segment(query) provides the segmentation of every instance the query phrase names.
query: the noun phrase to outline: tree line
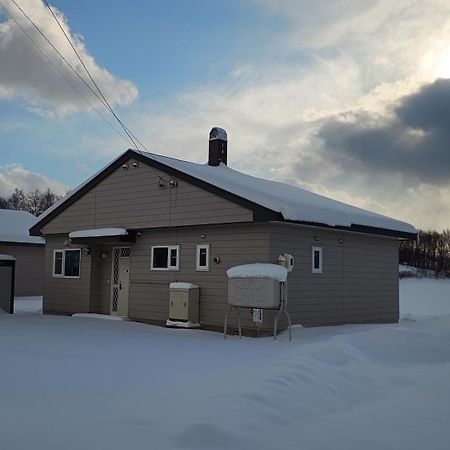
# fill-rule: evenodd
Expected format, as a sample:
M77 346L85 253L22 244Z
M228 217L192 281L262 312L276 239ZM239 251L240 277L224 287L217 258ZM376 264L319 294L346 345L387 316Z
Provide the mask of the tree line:
M12 194L8 197L0 197L0 209L7 209L28 211L37 217L61 198L61 197L54 193L48 188L44 192L37 189L27 193L20 189L16 188Z
M421 269L432 270L439 276L450 276L450 230L448 229L441 232L425 230L419 230L418 235L418 239L414 241L404 241L400 242L400 251L399 260L401 264L413 266Z

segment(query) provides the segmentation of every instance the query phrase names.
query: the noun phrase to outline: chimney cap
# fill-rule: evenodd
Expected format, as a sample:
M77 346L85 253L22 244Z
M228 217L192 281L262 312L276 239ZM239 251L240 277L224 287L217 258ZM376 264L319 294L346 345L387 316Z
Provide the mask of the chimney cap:
M210 132L209 135L209 140L214 140L219 139L225 141L227 141L227 135L226 131L222 128L218 127L213 127Z

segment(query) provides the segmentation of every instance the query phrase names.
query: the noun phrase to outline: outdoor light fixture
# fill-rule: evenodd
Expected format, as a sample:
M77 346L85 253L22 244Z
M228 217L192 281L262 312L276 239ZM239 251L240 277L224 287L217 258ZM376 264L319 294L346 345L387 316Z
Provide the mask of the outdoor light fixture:
M319 236L315 236L314 239L314 240L318 242L320 240Z
M345 243L344 242L344 241L341 237L338 242L341 244Z
M221 258L219 256L215 256L217 257L214 257L213 261L217 264L219 264L221 262Z
M205 239L206 235L203 234L201 235L200 236L201 239Z
M91 249L88 247L84 247L82 251L83 251L83 255L88 256L91 254Z
M106 259L107 257L107 253L103 252L101 255L101 257L102 259Z
M173 179L172 177L169 182L170 187L177 187L178 185L178 184L177 180Z
M139 162L135 161L134 161L132 165L133 168L138 168L139 166Z
M129 167L128 163L124 163L122 166L123 171L124 170L128 170L129 168Z

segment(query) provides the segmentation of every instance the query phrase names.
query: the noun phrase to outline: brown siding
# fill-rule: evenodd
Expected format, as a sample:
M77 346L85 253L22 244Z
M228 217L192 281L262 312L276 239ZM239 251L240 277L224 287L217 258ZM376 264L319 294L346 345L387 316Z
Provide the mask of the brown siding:
M39 296L43 294L44 270L44 255L45 253L44 246L33 246L6 244L0 244L0 253L10 255L16 258L15 281L15 296Z
M191 282L200 286L200 322L204 325L223 326L227 303L228 288L226 270L235 265L256 262L267 262L269 255L268 225L247 224L249 225L197 227L179 230L146 230L131 249L131 274L129 318L142 320L165 321L168 317L169 283L173 281ZM180 270L176 272L150 271L151 245L167 245L180 244ZM210 272L196 272L196 244L210 244ZM249 320L251 311L247 310L242 312L244 326L253 326ZM220 257L220 264L213 263L213 257Z
M45 278L43 308L44 313L52 313L71 314L81 312L90 312L91 264L91 256L85 256L82 251L81 257L80 278L74 279L53 277L53 250L68 248L65 244L68 238L64 235L58 236L47 236L45 259ZM70 248L78 248L75 245Z
M141 163L138 169L131 168L133 160L129 160L129 171L119 168L43 227L43 234L68 233L75 230L107 227L144 228L217 223L248 222L253 220L253 213L249 210L198 187L178 179L178 187L174 188L166 187L159 187L159 178L151 168ZM163 172L159 172L168 181L171 177Z
M270 237L271 241L271 258L274 262L279 254L290 253L295 257L295 268L289 275L288 283L289 291L289 309L294 323L300 323L306 326L364 322L394 322L398 320L398 243L396 239L335 231L287 224L272 224ZM323 247L323 273L317 274L311 272L311 254L312 246ZM344 243L338 243L341 238Z
M394 239L379 238L356 235L345 236L344 253L344 323L379 322L398 322L399 312L398 250L398 241Z

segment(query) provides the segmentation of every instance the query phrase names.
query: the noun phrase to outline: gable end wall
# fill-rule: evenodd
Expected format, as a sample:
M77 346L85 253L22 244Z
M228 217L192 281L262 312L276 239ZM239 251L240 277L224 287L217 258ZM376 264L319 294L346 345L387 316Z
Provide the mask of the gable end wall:
M118 168L112 173L44 226L42 231L45 235L71 232L76 230L109 227L136 228L151 228L205 224L245 222L253 222L253 211L182 180L177 180L178 187L159 187L159 178L152 168L141 162L136 170L133 166L134 159L128 160L129 170ZM166 181L170 180L171 176L163 172L157 171Z

